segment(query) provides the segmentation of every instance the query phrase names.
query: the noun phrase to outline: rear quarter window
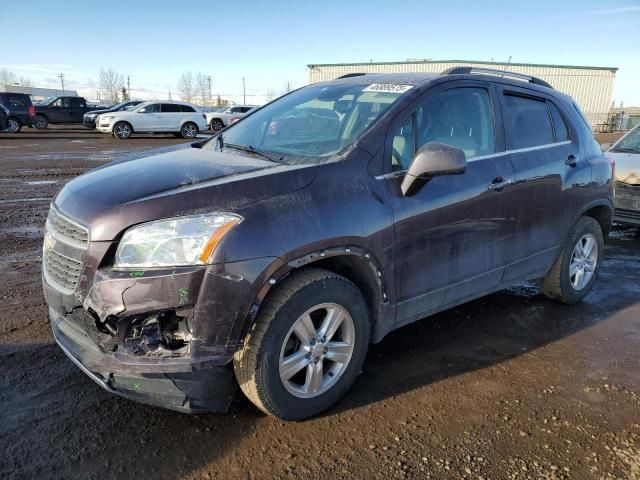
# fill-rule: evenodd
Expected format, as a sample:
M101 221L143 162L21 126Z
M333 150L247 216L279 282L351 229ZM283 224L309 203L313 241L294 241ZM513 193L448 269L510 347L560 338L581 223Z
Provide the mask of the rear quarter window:
M554 103L549 102L548 106L551 113L555 133L555 137L558 142L569 140L570 136L568 127L561 113Z
M182 105L181 108L182 112L195 113L195 109L193 107L186 105Z
M504 119L506 132L512 149L518 149L539 146L554 143L554 134L550 116L546 101L542 99L538 99L509 94L505 94L505 107Z

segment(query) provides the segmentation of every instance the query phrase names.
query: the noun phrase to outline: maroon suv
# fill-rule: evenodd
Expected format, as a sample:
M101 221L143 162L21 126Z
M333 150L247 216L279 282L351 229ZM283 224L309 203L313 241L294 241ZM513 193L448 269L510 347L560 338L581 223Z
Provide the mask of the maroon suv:
M612 217L612 170L573 100L539 79L503 72L458 68L439 74L359 74L302 88L256 110L203 144L99 168L70 181L54 199L46 226L43 262L43 285L55 338L70 359L106 390L135 400L187 412L222 411L229 406L237 385L259 409L283 419L302 419L328 408L348 390L362 368L369 343L379 342L393 329L522 281L535 280L548 297L570 304L580 301L595 283Z

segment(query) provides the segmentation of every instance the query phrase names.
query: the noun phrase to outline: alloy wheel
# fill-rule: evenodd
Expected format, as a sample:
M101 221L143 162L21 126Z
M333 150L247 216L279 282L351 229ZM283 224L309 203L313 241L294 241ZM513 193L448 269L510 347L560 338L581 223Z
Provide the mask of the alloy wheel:
M114 134L119 138L122 139L126 139L130 136L131 132L131 130L129 126L125 124L117 124L114 130Z
M279 364L280 378L286 390L291 394L299 398L311 398L323 394L333 386L347 369L353 353L355 342L355 326L353 320L345 308L336 304L320 304L308 310L296 320L285 337L280 353Z
M581 237L576 244L572 252L569 269L569 275L571 284L574 289L578 291L584 289L589 283L594 276L598 260L598 246L597 241L594 235L590 233Z
M183 136L190 138L194 138L197 134L197 128L192 124L188 124L183 127L182 133L183 131Z
M14 119L9 119L8 124L8 131L11 133L15 133L19 131L20 130L20 126L18 122Z

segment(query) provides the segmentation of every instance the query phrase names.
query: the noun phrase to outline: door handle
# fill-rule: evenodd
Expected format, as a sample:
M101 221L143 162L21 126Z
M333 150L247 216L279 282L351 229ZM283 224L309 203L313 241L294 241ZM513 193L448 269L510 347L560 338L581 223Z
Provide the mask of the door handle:
M576 167L578 162L578 159L576 155L572 154L568 156L569 157L565 160L565 164L571 167Z
M506 186L510 184L510 181L502 179L504 178L502 177L497 177L492 180L492 182L487 186L487 190L490 191L499 192L503 190Z

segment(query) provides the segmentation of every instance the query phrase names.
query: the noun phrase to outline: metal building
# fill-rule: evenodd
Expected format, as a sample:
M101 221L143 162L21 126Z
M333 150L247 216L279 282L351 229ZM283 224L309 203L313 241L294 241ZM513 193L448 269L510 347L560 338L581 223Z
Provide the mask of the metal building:
M538 77L548 82L556 89L572 96L579 105L594 129L608 121L613 99L613 90L615 75L618 69L614 67L599 67L513 63L507 65L504 63L462 60L441 60L443 61L409 59L403 62L357 63L343 64L309 64L309 82L314 83L331 80L348 73L357 72L369 73L430 72L441 72L452 67L461 66L502 69Z

